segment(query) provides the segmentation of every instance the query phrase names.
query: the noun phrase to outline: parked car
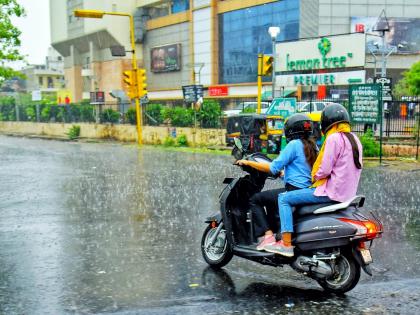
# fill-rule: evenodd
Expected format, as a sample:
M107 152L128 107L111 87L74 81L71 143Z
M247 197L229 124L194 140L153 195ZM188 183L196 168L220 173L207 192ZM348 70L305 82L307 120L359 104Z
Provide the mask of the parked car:
M252 101L248 102L242 102L238 104L235 108L231 110L227 110L223 111L223 114L228 117L234 115L240 114L246 112L244 113L256 112L258 106L256 101ZM261 114L265 114L270 106L270 102L261 102Z
M322 112L323 109L327 106L333 104L337 104L333 102L318 101L310 102L306 101L302 101L304 102L297 102L297 112Z

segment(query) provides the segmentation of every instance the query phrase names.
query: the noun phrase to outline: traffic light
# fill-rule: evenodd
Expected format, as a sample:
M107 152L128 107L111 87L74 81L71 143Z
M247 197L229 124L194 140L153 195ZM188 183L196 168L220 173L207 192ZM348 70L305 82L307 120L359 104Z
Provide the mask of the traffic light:
M264 76L268 76L272 75L273 65L273 58L272 56L268 56L264 55L263 57L262 74Z
M140 97L140 98L147 94L147 84L146 80L147 80L146 74L146 70L144 69L138 69L137 72L138 93L138 97Z
M135 74L135 71L131 70L128 70L123 72L123 80L126 85L127 89L128 95L130 99L138 97L137 96L137 78Z

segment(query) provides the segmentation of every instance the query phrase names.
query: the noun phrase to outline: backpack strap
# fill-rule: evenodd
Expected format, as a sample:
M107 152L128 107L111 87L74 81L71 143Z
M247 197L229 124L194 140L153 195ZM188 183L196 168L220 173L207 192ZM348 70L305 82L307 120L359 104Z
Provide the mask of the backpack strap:
M348 132L343 132L343 133L347 138L352 146L353 156L354 163L357 169L362 169L362 166L360 162L360 154L359 149L353 134L352 134Z

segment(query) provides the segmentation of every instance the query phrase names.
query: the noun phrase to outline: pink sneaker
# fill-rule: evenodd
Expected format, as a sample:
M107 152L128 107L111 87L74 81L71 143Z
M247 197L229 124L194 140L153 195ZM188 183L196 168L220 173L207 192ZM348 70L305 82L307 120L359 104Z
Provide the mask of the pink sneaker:
M282 240L277 242L274 244L268 245L263 249L266 250L266 251L278 254L288 257L293 257L294 255L294 246L288 246L284 244Z
M260 251L263 250L265 246L274 244L276 243L276 239L275 239L274 235L264 235L262 240L261 241L257 246L256 249Z

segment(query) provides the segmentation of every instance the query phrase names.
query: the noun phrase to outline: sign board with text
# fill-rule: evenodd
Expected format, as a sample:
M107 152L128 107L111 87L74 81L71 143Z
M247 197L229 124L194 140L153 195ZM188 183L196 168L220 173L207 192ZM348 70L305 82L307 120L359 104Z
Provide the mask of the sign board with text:
M203 96L203 86L201 85L189 85L185 86L182 86L182 88L184 100L187 103L194 103L198 101L198 99L202 98Z
M387 101L392 101L392 78L388 77L376 77L375 79L375 83L377 84L381 84L382 86L382 100Z
M379 123L381 116L382 101L381 94L382 88L380 84L363 84L359 85L351 85L349 88L349 111L351 122L358 123Z
M357 71L334 72L324 73L302 73L282 75L276 75L276 85L278 90L281 87L286 86L290 87L299 85L304 86L331 85L335 86L340 85L347 85L355 83L361 84L365 82L365 70L361 70Z
M208 91L208 95L211 96L227 96L228 94L228 86L209 86Z
M284 119L292 115L296 112L296 98L275 98L272 103L268 109L266 113L268 115L278 116L282 116Z
M157 47L153 47L150 52L151 56L151 71L155 73L169 72L173 71L177 71L181 70L181 44L172 44L170 45L161 46Z
M358 33L344 35L330 36L319 38L277 43L276 46L275 66L276 72L326 70L351 68L356 67L365 67L365 34Z

